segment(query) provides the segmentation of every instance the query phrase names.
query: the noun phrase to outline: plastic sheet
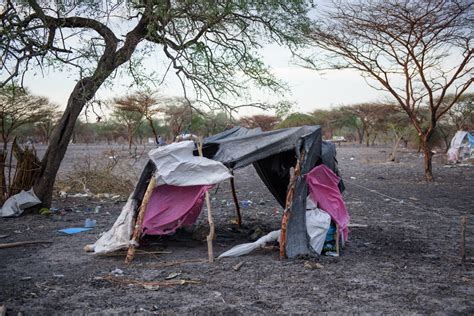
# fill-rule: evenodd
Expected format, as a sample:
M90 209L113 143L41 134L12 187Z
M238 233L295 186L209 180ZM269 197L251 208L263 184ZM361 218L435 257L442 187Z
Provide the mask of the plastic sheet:
M40 204L41 200L36 196L32 188L27 191L22 191L19 193L14 195L7 199L0 210L0 217L13 217L20 216L24 210L30 207Z

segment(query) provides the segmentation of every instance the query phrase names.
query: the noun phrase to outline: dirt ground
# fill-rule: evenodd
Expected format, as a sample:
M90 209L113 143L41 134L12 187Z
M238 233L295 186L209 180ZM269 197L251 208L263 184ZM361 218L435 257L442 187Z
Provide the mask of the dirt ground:
M85 253L82 246L92 243L111 226L120 212L125 197L117 200L93 198L56 198L53 207L57 209L52 216L29 215L18 218L0 219L0 243L43 239L52 243L0 249L0 301L11 315L84 314L301 314L329 312L333 313L442 314L474 314L474 181L474 166L445 167L441 155L434 157L435 183L422 182L422 158L415 152L403 149L398 163L386 163L389 148L368 148L350 145L338 146L338 157L342 176L347 187L344 195L351 217L350 239L341 257L303 258L279 261L277 249L262 249L244 257L225 259L212 263L191 261L172 265L176 260L205 259L207 255L206 242L197 240L198 233L184 232L168 238L152 238L145 240L142 249L130 266L124 265L124 255L101 257ZM229 185L225 183L212 191L217 237L214 246L215 253L219 254L237 244L249 241L259 235L279 228L282 211L251 168L236 171L236 183L239 200L251 200L253 205L243 210L243 228L238 230L232 222L235 216ZM108 146L71 145L64 169L82 154L96 154L102 157ZM192 284L144 287L134 281L162 281L173 273L178 275L174 280L192 280ZM460 223L462 214L468 216L466 247L467 262L460 265ZM86 218L96 219L97 227L90 231L72 235L58 234L58 229L82 226ZM203 212L194 228L205 231L206 218ZM144 162L143 158L131 164L136 173ZM321 264L318 269L308 269L308 262ZM242 262L241 268L236 272L233 267Z

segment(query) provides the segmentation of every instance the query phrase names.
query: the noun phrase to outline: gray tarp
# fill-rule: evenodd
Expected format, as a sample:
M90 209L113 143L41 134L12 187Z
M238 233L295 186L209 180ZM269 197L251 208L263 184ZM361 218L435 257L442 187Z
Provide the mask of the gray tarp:
M309 241L306 230L305 215L307 191L304 175L317 165L323 163L333 170L337 172L337 167L335 157L335 145L321 141L321 130L319 126L303 126L266 132L262 132L258 129L249 130L241 127L237 127L219 134L204 139L203 154L207 158L219 161L232 170L253 164L262 180L281 205L285 207L286 193L289 181L290 168L294 167L302 148L305 152L301 170L301 176L296 179L296 183L287 232L286 252L288 257L292 258L297 256L311 253L309 246ZM132 198L140 204L146 187L154 168L153 163L150 162L145 166ZM198 155L196 149L193 155Z

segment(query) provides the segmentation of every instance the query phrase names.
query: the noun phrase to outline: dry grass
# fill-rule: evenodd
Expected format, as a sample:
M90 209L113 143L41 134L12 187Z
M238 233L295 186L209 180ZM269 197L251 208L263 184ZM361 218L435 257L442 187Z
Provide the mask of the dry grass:
M56 182L57 191L65 191L69 193L88 193L97 194L102 193L119 194L123 196L128 196L133 189L136 179L136 175L131 175L129 166L120 163L119 159L99 158L92 158L88 156L83 160L75 164L73 170L68 173Z

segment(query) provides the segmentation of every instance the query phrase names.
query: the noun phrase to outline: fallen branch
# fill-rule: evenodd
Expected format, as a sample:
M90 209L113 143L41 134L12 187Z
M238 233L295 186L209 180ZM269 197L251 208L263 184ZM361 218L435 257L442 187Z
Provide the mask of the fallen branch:
M123 278L118 277L111 275L106 275L106 276L95 278L101 280L107 281L111 283L117 284L132 285L136 285L141 286L146 288L155 287L166 287L179 285L194 284L199 284L202 282L199 280L186 280L182 279L174 280L152 281L145 281L133 279Z
M466 231L467 217L468 216L464 215L461 220L461 232L460 247L460 251L461 263L464 264L466 259L465 248L465 239Z
M4 243L0 244L0 249L10 248L15 247L26 245L35 244L48 243L52 243L52 241L22 241L22 242Z
M142 250L135 250L135 254L133 255L145 255L164 254L170 254L173 252L169 251L153 251L149 252ZM108 253L104 254L104 256L111 257L118 256L122 256L127 255L127 252L123 251L121 252L116 252Z
M161 268L166 267L173 266L190 263L205 263L209 261L205 259L189 259L187 260L179 260L167 262L158 263L154 263L149 266L156 268Z

